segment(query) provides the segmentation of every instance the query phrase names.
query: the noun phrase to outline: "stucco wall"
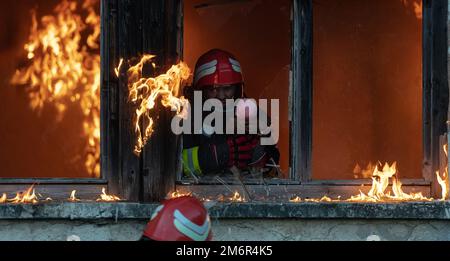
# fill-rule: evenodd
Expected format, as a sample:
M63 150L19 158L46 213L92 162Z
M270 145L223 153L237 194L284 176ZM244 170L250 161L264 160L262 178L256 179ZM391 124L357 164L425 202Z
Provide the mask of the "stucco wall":
M251 220L235 220L227 220L213 221L213 227L214 239L219 241L226 240L250 240L254 241L267 240L283 241L290 240L365 240L370 239L391 240L450 240L450 221L412 221L392 220L388 221L372 220ZM72 236L78 237L83 241L131 241L139 239L146 221L93 222L67 221L0 221L0 240L11 240L20 241L24 240L47 241L63 241Z

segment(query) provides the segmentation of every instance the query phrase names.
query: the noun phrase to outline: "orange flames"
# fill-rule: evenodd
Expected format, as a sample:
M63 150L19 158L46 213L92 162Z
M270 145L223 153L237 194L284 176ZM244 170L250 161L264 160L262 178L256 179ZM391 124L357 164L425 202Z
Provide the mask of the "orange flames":
M296 197L291 197L293 198L289 199L289 202L296 203L302 202L302 199L298 196L294 196Z
M233 202L245 202L245 200L236 190L235 192L231 198L229 200Z
M71 193L71 194L68 200L72 202L77 202L81 200L77 199L75 193L76 195L76 190L73 190Z
M406 8L411 8L413 12L417 19L422 19L423 0L400 0L405 7Z
M39 200L35 193L34 186L35 185L31 185L25 192L19 192L17 193L15 198L8 200L10 202L14 204L24 203L28 203L35 204L39 202Z
M89 174L93 177L99 177L100 171L99 163L100 127L100 57L99 52L100 18L96 11L98 4L98 0L86 0L79 6L78 1L70 0L63 0L55 7L53 15L44 16L38 21L35 11L32 11L32 25L28 43L24 46L29 62L29 66L16 71L15 75L11 78L11 83L15 85L28 85L28 94L31 108L40 114L45 105L52 105L58 112L57 120L59 121L63 118L69 104L74 103L79 104L84 116L83 127L87 142L85 150L86 154L85 166Z
M6 203L7 201L7 194L5 193L3 193L2 197L0 199L0 203Z
M378 164L375 166L372 175L372 183L371 188L367 194L363 193L362 191L357 195L351 197L344 201L353 202L373 202L406 201L431 201L434 199L423 196L421 192L415 193L405 193L402 188L402 184L397 176L396 161L390 166L387 162L380 171ZM448 196L448 168L446 168L442 179L438 171L436 172L437 180L441 187L442 191L442 195L441 200L446 200ZM340 198L334 200L326 196L325 196L320 199L305 199L303 200L297 196L292 198L288 201L295 203L302 202L331 202L340 201ZM388 189L390 185L390 181L392 181L392 185L390 190ZM372 168L372 164L369 164L368 168ZM447 151L445 147L443 151Z
M372 176L372 186L367 195L360 191L360 195L353 196L347 201L365 201L370 202L393 201L428 201L433 199L424 197L421 192L417 193L412 193L408 194L402 191L402 185L400 181L396 175L397 174L396 161L390 166L387 162L381 171L379 170L379 166L376 166ZM392 194L388 189L390 180L392 180Z
M181 192L177 190L178 191L175 191L171 193L168 194L170 194L169 198L171 199L176 198L187 196L192 196L192 192Z
M106 189L104 188L102 188L102 194L99 196L101 197L96 200L99 201L111 202L116 201L120 201L122 200L118 197L114 195L110 195L106 194Z
M325 195L326 196L321 197L323 198L317 199L306 199L303 201L308 202L330 202L335 201L337 200L333 200L329 197Z
M120 75L120 70L123 64L123 59L120 59L119 66L118 64L117 68L114 69L116 76L119 77Z
M170 107L171 109L179 114L183 108L187 105L187 100L183 97L177 98L182 82L188 80L190 74L190 70L187 65L183 62L173 66L165 73L153 78L146 78L142 76L142 71L145 64L151 63L154 69L156 66L153 61L155 55L144 55L141 59L139 63L129 68L128 73L128 78L129 98L132 103L137 105L135 124L135 131L137 135L137 140L134 152L139 156L151 135L152 135L154 122L151 116L151 112L155 107L157 99L161 97L161 104L166 107ZM141 123L143 126L143 131L141 128ZM115 73L118 74L118 68Z
M444 170L443 177L442 179L439 172L440 171L436 171L436 175L437 179L438 182L441 187L441 200L446 200L448 197L449 187L448 166L446 166ZM447 144L443 146L443 150L447 158L448 156L448 146Z
M288 201L294 203L307 202L317 202L315 203L324 202L335 202L340 200L340 196L337 200L332 199L326 195L319 199L317 198L307 198L303 199L297 196L293 197Z
M39 202L39 199L35 192L34 185L33 185L24 191L17 192L15 197L11 199L9 199L8 200L6 192L5 194L4 192L0 198L0 203L9 203L7 202L14 204L25 204L29 203L31 204L35 204ZM50 201L52 199L48 198L44 200L46 201Z
M356 164L353 171L354 177L355 179L362 178L366 178L364 179L371 178L376 166L376 164L374 164L371 162L370 161L365 169L361 169L360 165L358 164Z

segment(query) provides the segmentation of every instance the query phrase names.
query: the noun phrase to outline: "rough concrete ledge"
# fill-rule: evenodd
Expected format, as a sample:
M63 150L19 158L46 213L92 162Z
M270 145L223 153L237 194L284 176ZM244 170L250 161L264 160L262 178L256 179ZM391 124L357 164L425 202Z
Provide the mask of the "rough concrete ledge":
M212 218L225 219L265 219L295 218L302 219L403 219L426 220L450 220L450 202L419 202L397 203L316 203L310 202L302 203L215 203L206 203ZM139 219L148 219L157 205L153 204L125 203L96 203L92 202L84 203L55 203L25 204L18 205L8 204L0 204L0 220L35 219L45 220L54 219L87 220L110 219L114 220Z

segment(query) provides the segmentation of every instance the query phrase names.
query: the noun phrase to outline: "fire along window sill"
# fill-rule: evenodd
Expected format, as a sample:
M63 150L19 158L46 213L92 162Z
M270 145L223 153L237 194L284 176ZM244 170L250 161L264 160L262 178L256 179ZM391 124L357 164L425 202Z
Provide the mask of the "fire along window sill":
M311 202L299 203L218 203L210 205L209 211L212 219L392 219L439 220L450 220L450 202L437 202L375 203L346 203L342 202L320 203ZM158 204L120 203L99 203L95 202L83 203L54 203L24 204L0 204L0 220L27 220L32 219L41 220L58 219L81 220L93 220L104 219L111 220L148 219Z

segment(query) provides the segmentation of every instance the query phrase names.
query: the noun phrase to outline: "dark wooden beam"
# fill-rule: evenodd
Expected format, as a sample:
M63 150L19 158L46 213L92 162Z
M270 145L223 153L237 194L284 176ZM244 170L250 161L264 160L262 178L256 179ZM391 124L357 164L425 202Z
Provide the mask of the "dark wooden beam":
M423 112L424 126L423 130L424 144L424 169L423 173L425 179L433 182L432 193L436 198L439 191L435 173L440 167L440 156L442 148L440 137L447 133L447 118L449 103L448 76L447 58L448 48L447 23L448 19L448 0L438 1L424 0L423 11Z
M431 146L431 124L431 84L432 80L431 69L432 71L431 62L431 50L432 42L429 40L432 39L432 25L431 20L432 14L431 1L427 0L423 0L422 41L423 42L422 49L422 72L423 76L422 80L423 84L422 99L423 99L422 106L423 130L423 175L426 180L432 180L432 173Z
M102 141L102 172L110 183L109 187L111 191L131 201L159 201L174 185L174 178L180 164L178 154L180 146L180 139L171 133L170 124L173 113L168 109L158 104L152 113L155 120L155 128L152 136L141 155L137 156L133 153L136 140L134 126L136 106L129 103L128 81L126 71L131 63L135 63L143 54L156 54L155 62L157 66L156 70L144 68L144 77L155 76L166 71L173 64L179 61L179 35L181 27L179 20L181 0L154 0L150 1L142 0L103 0L102 25ZM118 78L115 76L114 69L118 64L121 58L125 61Z
M179 158L180 138L173 134L171 130L171 121L174 114L170 109L164 107L158 102L154 112L154 117L157 119L152 136L144 150L143 155L143 201L158 201L164 198L170 190L174 189L176 172L181 170L178 167L180 163ZM143 32L144 52L157 55L156 61L157 69L151 76L166 72L171 66L177 63L180 59L177 41L181 28L177 26L177 22L182 1L176 0L168 1L144 1L143 9L146 11L143 17Z
M102 177L108 180L108 186L109 190L116 194L123 196L121 187L122 181L119 168L120 164L119 137L119 124L118 79L114 73L114 68L113 64L117 63L118 49L117 33L115 29L117 25L117 12L118 5L117 0L102 0L101 5L101 98L101 115L100 119L101 123L101 173Z
M293 29L292 68L292 91L291 98L292 102L291 125L291 158L290 162L291 168L291 178L303 182L307 182L311 180L312 148L312 95L313 88L312 84L313 74L313 63L312 59L313 37L312 25L313 19L312 4L312 0L295 0L293 3L294 12Z

